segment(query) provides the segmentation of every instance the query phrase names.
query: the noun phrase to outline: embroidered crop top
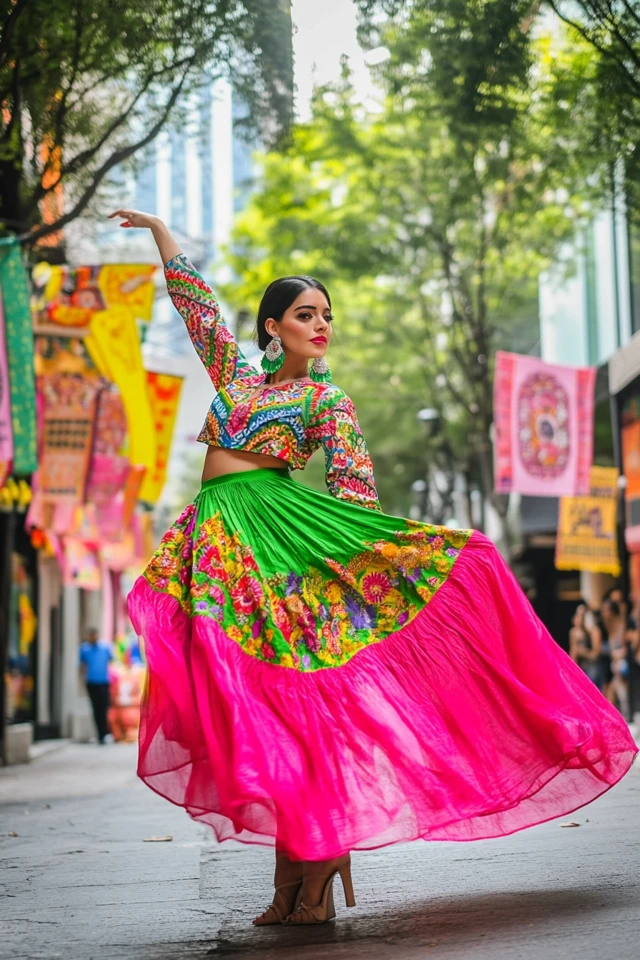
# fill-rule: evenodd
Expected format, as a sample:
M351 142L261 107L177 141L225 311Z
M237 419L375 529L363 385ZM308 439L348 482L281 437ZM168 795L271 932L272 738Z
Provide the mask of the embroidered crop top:
M165 264L167 288L174 305L185 321L190 337L217 391L198 439L209 445L273 456L287 462L292 469L303 469L313 452L321 446L324 450L327 488L333 496L374 509L380 510L373 474L373 467L358 423L354 405L345 393L333 383L317 383L310 379L298 380L288 384L266 386L254 397L255 392L266 380L266 373L257 371L245 358L224 321L214 294L186 257L181 253Z

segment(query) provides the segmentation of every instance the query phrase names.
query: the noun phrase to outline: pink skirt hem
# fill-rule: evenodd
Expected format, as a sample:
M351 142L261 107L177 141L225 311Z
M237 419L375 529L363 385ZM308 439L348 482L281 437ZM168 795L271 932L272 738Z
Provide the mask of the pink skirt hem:
M271 665L248 655L210 618L186 615L174 598L153 590L141 577L128 600L134 628L145 638L150 673L140 732L139 775L150 788L212 827L218 839L280 846L296 859L327 859L350 850L375 848L416 839L462 841L499 837L574 811L609 790L629 769L638 750L623 719L548 635L491 542L474 533L445 584L410 624L358 653L347 665L308 673Z

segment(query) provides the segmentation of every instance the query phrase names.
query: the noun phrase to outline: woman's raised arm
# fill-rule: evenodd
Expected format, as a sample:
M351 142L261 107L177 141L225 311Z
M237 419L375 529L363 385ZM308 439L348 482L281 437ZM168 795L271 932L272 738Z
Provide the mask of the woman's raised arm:
M161 219L156 216L132 209L119 209L110 215L109 220L120 216L124 221L119 225L123 228L147 228L151 230L157 245L163 265L182 252L182 251L167 227Z
M219 306L212 290L183 253L167 227L158 217L138 211L120 208L109 217L123 217L122 228L147 228L151 230L163 262L168 291L174 305L184 320L191 339L216 389L220 389L239 376L256 376L256 371L246 360L221 314Z

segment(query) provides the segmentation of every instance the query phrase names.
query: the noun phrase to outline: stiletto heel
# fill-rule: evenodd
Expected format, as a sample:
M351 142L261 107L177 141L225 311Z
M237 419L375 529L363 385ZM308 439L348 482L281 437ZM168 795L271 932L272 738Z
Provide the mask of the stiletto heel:
M342 881L346 905L349 909L356 906L356 904L351 873L351 865L350 860L338 870Z
M355 907L355 899L351 875L350 862L350 856L345 862L336 867L333 872L327 875L323 889L320 903L314 907L307 906L302 899L290 916L285 919L284 923L299 924L307 925L326 922L335 918L336 914L334 901L333 886L336 875L340 875L342 882L347 907ZM318 874L318 876L324 879L326 875Z

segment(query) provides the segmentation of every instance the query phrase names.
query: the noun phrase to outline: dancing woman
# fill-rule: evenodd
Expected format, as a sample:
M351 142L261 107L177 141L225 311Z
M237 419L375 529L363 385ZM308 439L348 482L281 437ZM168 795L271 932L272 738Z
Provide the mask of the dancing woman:
M217 391L199 439L208 445L201 491L168 532L128 599L132 624L144 640L150 674L140 730L139 775L148 786L212 827L218 838L276 846L275 898L255 923L318 923L333 917L333 879L338 872L351 906L350 852L410 840L469 840L502 836L575 810L605 792L627 772L637 751L624 720L544 629L492 543L479 532L447 529L385 515L378 502L371 464L351 400L331 381L324 357L332 335L331 301L322 283L305 276L276 279L266 290L258 312L258 343L266 351L261 373L248 364L223 320L213 294L157 217L121 209L122 227L150 227L164 263L168 290ZM294 482L291 476L322 446L329 497Z

